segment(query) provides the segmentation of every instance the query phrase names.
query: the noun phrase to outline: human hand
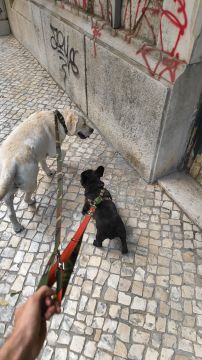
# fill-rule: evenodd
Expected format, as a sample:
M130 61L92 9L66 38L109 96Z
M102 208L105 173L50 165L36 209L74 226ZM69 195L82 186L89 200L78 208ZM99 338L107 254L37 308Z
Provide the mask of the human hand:
M5 343L0 349L0 360L6 360L10 359L15 360L34 360L39 353L43 345L46 335L46 321L50 319L53 314L60 313L60 307L58 303L53 301L50 296L54 294L53 290L46 286L42 286L39 290L34 293L26 302L17 309L15 313L14 328L12 333L8 339Z
M21 344L24 348L24 354L28 354L21 358L23 359L35 359L39 353L43 345L46 335L46 321L50 319L53 314L60 313L60 307L58 303L53 301L50 296L54 294L53 290L46 286L43 286L37 291L28 299L26 303L22 305L16 310L15 315L13 335L14 337L21 338L22 336L22 342Z

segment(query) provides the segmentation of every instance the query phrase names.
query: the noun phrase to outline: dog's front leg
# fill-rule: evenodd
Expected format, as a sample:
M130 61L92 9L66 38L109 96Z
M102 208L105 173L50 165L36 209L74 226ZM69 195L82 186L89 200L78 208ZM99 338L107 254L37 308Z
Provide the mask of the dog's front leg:
M98 229L96 236L96 239L94 240L93 245L100 248L101 246L102 248L102 241L104 240L102 235L99 231Z
M82 212L83 215L86 215L90 208L90 205L88 201L86 200L83 207Z
M55 173L55 170L48 169L50 168L48 166L45 159L43 160L41 160L40 163L42 168L46 174L46 175L50 177L51 175L52 177Z
M12 224L13 228L16 233L20 232L24 229L23 225L21 225L18 221L16 217L16 215L13 204L14 194L9 194L5 197L5 201L8 211L8 215Z

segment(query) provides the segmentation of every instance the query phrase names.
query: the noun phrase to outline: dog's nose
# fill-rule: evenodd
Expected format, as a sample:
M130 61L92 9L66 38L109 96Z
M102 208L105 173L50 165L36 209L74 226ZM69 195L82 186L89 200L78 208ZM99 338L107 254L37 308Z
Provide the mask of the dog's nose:
M91 135L94 131L94 129L92 127L90 130Z

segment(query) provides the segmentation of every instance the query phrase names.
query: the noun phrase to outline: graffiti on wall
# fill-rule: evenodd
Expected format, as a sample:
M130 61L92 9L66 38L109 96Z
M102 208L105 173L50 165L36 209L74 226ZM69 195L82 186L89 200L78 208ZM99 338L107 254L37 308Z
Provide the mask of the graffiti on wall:
M125 40L130 44L134 38L142 39L142 44L136 52L136 55L140 56L149 72L151 76L155 76L158 79L165 77L171 82L176 81L176 74L179 67L186 63L180 56L179 46L185 34L188 24L188 20L186 6L186 0L170 0L165 7L165 0L124 0L122 7L122 26L126 31L125 36ZM96 40L102 36L102 31L105 25L111 23L112 5L111 0L68 0L73 4L81 9L91 15L91 27L93 42L94 56L96 56ZM104 22L97 21L93 14L99 15ZM166 37L169 37L169 50L167 47ZM111 34L118 34L117 30Z
M186 0L173 0L177 6L176 10L177 14L171 11L163 8L163 1L158 1L162 3L157 9L149 7L143 8L142 16L145 17L148 24L148 29L150 29L152 33L153 38L155 45L157 40L151 24L149 22L147 16L147 12L151 12L156 14L158 11L160 18L160 22L158 36L159 34L159 47L146 45L144 44L136 53L141 55L150 74L150 75L154 76L156 75L159 79L166 73L168 73L170 82L174 82L176 78L176 72L179 66L186 62L180 59L180 54L178 50L179 43L184 35L186 29L188 24L186 9ZM170 38L170 49L168 50L165 49L163 33L165 24L169 24L170 31L174 31L174 28L177 35L176 38ZM158 59L153 65L154 61L150 58L153 53L154 57Z
M80 75L79 74L79 70L76 64L76 55L78 52L78 50L76 50L72 47L69 46L69 37L68 35L66 36L59 30L51 24L50 25L52 35L50 38L50 43L53 50L57 51L60 61L61 59L62 65L61 65L64 75L64 83L66 80L68 71L69 76L71 71L76 76Z
M159 79L167 73L170 82L174 82L176 78L176 72L179 66L186 63L186 62L180 59L180 54L178 50L179 45L184 35L188 25L188 21L186 9L186 0L172 0L170 8L175 10L164 9L163 4L163 0L137 0L136 7L132 14L131 1L127 0L124 11L123 23L124 25L129 17L130 29L126 37L126 41L130 44L131 39L135 37L141 36L141 32L143 28L147 30L147 35L150 39L151 44L143 43L136 53L141 56L151 76L155 76ZM169 34L174 32L177 34L175 38L170 37L169 41L170 49L166 50L164 35L164 26ZM154 24L156 20L155 17L159 19L158 27L155 29ZM172 7L173 3L175 6Z

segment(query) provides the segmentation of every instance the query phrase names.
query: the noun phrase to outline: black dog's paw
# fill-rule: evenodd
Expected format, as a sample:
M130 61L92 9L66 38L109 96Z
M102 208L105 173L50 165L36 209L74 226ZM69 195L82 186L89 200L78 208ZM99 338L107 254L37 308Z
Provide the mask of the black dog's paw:
M127 254L128 252L128 248L127 247L123 249L122 250L122 254Z
M94 240L93 245L100 248L102 247L102 244L98 243L97 240Z

